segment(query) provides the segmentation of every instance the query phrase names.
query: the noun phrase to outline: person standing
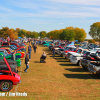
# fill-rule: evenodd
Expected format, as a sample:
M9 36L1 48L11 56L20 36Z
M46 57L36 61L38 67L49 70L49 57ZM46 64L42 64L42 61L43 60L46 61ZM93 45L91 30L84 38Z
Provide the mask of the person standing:
M11 60L16 60L16 52L15 50L11 57Z
M34 48L34 53L36 53L37 45L36 47L36 43L33 48Z
M29 67L29 54L27 53L25 57L25 59L26 69L23 71L27 72L27 70Z
M52 49L53 55L53 59L55 56L55 48L53 46L53 51Z
M30 44L28 47L29 59L31 59L31 54L32 48Z

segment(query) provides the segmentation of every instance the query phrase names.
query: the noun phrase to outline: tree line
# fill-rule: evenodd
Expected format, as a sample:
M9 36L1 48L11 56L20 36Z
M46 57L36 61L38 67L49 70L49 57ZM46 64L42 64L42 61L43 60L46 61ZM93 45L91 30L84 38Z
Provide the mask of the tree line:
M18 39L18 37L26 37L24 36L34 38L39 38L37 37L43 38L47 37L51 39L67 40L70 41L77 40L81 42L84 41L87 35L87 34L84 29L76 27L75 28L71 26L69 27L64 28L66 29L54 30L49 32L43 31L37 32L33 31L33 32L18 28L14 29L13 28L9 29L8 27L2 27L2 29L0 29L0 37L4 37L6 39L8 35L11 39ZM97 23L93 23L90 27L89 35L96 41L99 41L100 43L100 22L95 22Z
M49 37L51 39L55 39L66 40L71 41L76 40L80 41L80 42L85 40L87 34L84 29L82 29L75 27L77 28L71 27L65 27L67 28L63 29L51 31L47 33L47 37Z
M8 27L2 27L2 29L0 29L0 37L8 38L6 37L8 36L12 39L18 39L18 37L25 37L26 36L27 37L36 38L40 37L43 38L47 37L51 39L58 39L71 41L75 40L84 41L84 40L86 37L86 33L84 29L77 28L71 27L67 27L64 29L49 31L51 32L46 33L46 31L37 32L33 31L33 32L18 28L14 29L13 28L9 29Z

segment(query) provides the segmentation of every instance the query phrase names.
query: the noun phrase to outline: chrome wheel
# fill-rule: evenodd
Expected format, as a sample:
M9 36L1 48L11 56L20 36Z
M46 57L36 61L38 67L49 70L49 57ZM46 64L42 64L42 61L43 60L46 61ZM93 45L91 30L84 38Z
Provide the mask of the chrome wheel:
M12 89L12 83L8 81L3 81L0 83L0 87L1 91L8 91Z

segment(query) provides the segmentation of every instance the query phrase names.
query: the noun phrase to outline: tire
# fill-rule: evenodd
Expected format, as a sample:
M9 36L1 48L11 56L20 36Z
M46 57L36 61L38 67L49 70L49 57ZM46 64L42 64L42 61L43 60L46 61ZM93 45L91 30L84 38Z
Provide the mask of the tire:
M9 81L1 81L0 84L0 90L6 92L6 91L10 91L11 90L13 86L11 82Z
M83 70L84 69L88 69L86 67L82 65Z
M78 66L80 62L80 59L77 63Z

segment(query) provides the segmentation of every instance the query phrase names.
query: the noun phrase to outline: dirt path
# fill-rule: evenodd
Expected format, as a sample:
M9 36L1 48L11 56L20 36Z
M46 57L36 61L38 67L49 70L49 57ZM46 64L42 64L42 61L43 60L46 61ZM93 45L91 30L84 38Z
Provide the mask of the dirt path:
M30 61L30 65L28 70L28 74L23 71L25 69L25 65L24 62L22 67L21 65L20 71L21 69L23 70L18 73L21 74L21 82L18 86L16 91L22 93L25 92L27 93L27 97L7 97L11 100L13 99L26 100L81 100L99 100L100 98L100 81L97 76L92 75L87 71L84 70L79 66L72 65L71 63L62 57L59 57L58 55L53 59L51 52L47 47L38 46L37 52L35 54L32 50L32 57ZM46 63L40 63L40 57L43 52L44 51L45 51L47 55ZM16 88L16 86L14 86L14 87L11 91L11 92L15 92ZM5 97L6 100L8 98L6 97Z

